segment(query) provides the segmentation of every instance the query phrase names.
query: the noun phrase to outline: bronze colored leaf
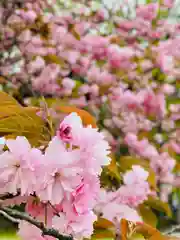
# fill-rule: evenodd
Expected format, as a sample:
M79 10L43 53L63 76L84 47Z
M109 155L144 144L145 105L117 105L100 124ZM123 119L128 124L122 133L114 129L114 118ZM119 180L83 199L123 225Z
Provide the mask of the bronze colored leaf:
M166 237L164 236L159 232L156 233L149 238L149 240L166 240Z
M145 223L144 223L140 222L142 223L137 223L136 229L136 233L140 233L141 234L147 239L148 239L154 235L161 235L161 233L155 228Z
M96 128L97 127L95 118L89 113L86 111L73 106L57 106L55 110L60 112L69 114L73 112L75 112L80 116L82 120L84 125L90 125L94 128Z
M13 98L7 94L3 92L0 92L0 136L4 136L10 138L11 135L13 139L17 136L26 136L33 146L36 146L43 143L48 139L49 139L49 133L45 123L42 118L40 118L37 114L38 108L30 107L23 107Z
M94 225L95 228L102 228L106 229L114 227L114 224L110 221L106 219L102 218L99 218L98 221L95 222Z
M145 240L144 236L142 234L134 233L133 235L128 238L128 240Z
M62 58L55 55L50 54L45 56L44 55L44 60L48 63L54 63L58 65L62 66L62 67L67 65L66 61Z
M121 233L121 240L127 240L128 228L128 221L124 219L122 219L120 223Z

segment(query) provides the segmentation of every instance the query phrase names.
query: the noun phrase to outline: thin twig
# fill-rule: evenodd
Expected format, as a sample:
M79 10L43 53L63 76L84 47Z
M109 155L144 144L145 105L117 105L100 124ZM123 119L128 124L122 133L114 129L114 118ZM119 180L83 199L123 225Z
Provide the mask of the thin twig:
M56 215L60 217L58 210L50 203L52 202L48 202L51 207L55 212Z
M56 238L60 240L73 240L72 236L65 236L60 234L57 230L53 228L49 228L45 227L44 223L42 222L40 222L35 219L27 214L23 212L18 211L7 207L0 206L0 210L7 214L9 216L16 219L20 220L24 220L30 223L35 226L41 230L43 235L48 235Z
M18 224L21 222L19 220L12 217L5 212L1 210L0 211L0 215L1 215L5 218L14 223Z

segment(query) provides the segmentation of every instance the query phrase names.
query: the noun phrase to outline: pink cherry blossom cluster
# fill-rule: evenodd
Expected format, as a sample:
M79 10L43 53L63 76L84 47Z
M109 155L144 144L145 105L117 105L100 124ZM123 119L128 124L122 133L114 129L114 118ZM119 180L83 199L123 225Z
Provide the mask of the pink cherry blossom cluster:
M163 182L172 183L174 180L174 176L172 172L174 168L175 164L175 160L169 156L168 152L165 152L159 153L156 148L152 145L151 145L147 139L144 139L140 141L138 140L136 135L132 134L129 133L125 138L125 140L130 147L131 151L136 155L150 160L150 164L155 173L156 173L157 179Z
M58 230L61 234L74 236L76 238L89 237L93 231L93 223L97 218L93 211L93 209L96 204L100 188L99 176L103 166L108 165L110 160L109 156L109 144L104 140L104 136L96 129L89 127L83 127L80 117L75 113L70 113L61 123L57 132L57 135L53 137L46 148L37 149L31 147L27 139L22 136L15 139L10 139L6 140L5 144L8 150L2 151L0 157L0 194L13 194L15 197L9 200L4 200L3 205L18 205L24 201L26 204L26 212L40 221L45 223L49 227L53 227ZM41 231L34 226L22 221L20 224L20 229L19 234L25 239L44 239L41 235Z
M150 162L151 168L155 171L157 183L170 183L178 187L179 179L173 171L176 166L176 159L180 151L180 133L178 129L179 113L179 106L176 102L179 97L178 87L180 74L180 43L179 39L180 29L179 23L172 24L164 14L170 13L174 4L174 0L164 0L160 2L150 3L135 7L135 17L127 16L124 12L125 3L110 9L105 3L101 3L98 7L94 7L94 1L77 1L67 10L65 6L57 11L51 6L57 6L42 0L37 2L26 0L19 5L15 0L13 5L7 0L0 4L0 48L1 52L0 61L0 75L13 84L14 88L20 88L25 85L30 90L32 97L37 94L59 98L79 107L85 107L96 116L98 122L113 150L118 153L125 144L128 148L128 154ZM52 150L60 139L63 143L62 150L69 160L68 166L78 158L79 148L81 149L81 167L76 165L74 170L75 186L67 186L76 190L76 180L79 188L79 171L83 165L83 171L88 168L91 173L85 173L86 178L82 181L91 182L95 189L96 183L90 176L96 173L100 174L101 164L96 166L94 159L98 158L103 166L106 144L99 139L99 133L95 130L90 128L84 129L78 121L72 122L67 119L42 156L50 161L54 162L54 158L49 155ZM126 182L117 192L117 198L113 199L116 205L120 203L131 208L136 207L147 195L148 187L131 184L144 191L143 195L135 195L136 201L130 204L131 188ZM45 186L43 192L40 185L35 183L39 198L44 201L49 201L56 205L56 195ZM25 194L29 194L34 186L29 187L23 182L22 188ZM44 176L44 181L51 180L52 175L56 173L53 166L51 175ZM38 157L42 152L33 149L31 155ZM12 191L17 192L17 184L7 187ZM30 159L30 167L35 168ZM65 182L60 189L64 190ZM88 160L87 156L91 157L92 161ZM80 139L78 133L82 133ZM74 200L68 199L68 203ZM124 198L120 197L122 193ZM68 152L64 151L68 148Z
M83 96L89 93L94 101L107 95L112 88L116 88L119 82L126 82L127 78L135 88L145 88L147 84L153 89L157 87L151 80L152 76L152 69L157 68L169 77L174 78L179 77L178 67L179 51L179 24L170 24L167 19L158 19L158 12L163 11L168 12L173 5L173 0L169 5L165 1L160 5L153 3L142 6L136 7L136 18L127 20L124 15L118 17L118 13L122 11L122 5L117 9L112 18L104 5L100 6L97 11L92 9L91 2L76 9L72 8L66 15L59 15L54 11L49 12L44 15L43 10L47 7L44 0L44 5L38 3L34 5L31 1L27 1L19 7L16 5L14 11L9 11L1 6L2 31L1 49L6 53L2 60L1 73L15 83L30 82L34 90L37 90L44 94L54 94L60 96L71 96L75 88L77 83L74 79L77 75L85 79L85 84L79 88L78 92L81 104L87 104L87 99ZM112 29L110 33L102 37L101 28L103 23L106 24L110 19L112 22ZM61 60L47 60L47 55L54 55ZM9 14L4 21L4 11ZM11 49L15 51L12 55L8 53ZM103 88L107 88L105 93L101 93ZM145 41L148 41L148 45L143 46ZM12 63L17 63L15 69ZM158 45L153 42L158 40ZM87 9L91 12L87 15ZM172 50L174 45L176 49ZM95 33L91 33L94 29Z
M111 192L107 192L103 189L100 193L97 205L96 205L95 209L102 217L107 219L113 222L118 225L122 218L126 219L129 221L137 222L142 220L138 213L137 214L136 208L147 199L148 195L152 194L149 185L147 181L148 176L148 172L138 165L132 166L132 170L128 171L124 174L123 179L124 184L117 191Z

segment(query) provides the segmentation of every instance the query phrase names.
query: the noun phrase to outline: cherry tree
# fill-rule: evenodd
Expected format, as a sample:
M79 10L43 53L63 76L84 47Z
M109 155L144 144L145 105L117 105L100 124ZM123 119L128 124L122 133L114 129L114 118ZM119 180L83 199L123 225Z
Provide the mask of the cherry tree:
M176 200L180 183L179 176L179 83L179 62L180 54L179 35L180 27L179 23L171 23L169 17L176 6L174 1L149 2L143 5L136 4L133 11L128 2L86 1L32 1L8 0L0 2L0 50L0 73L3 90L9 92L24 106L32 106L40 107L37 118L49 125L45 132L50 132L50 137L46 140L37 135L40 143L34 145L34 137L24 131L18 135L13 131L17 138L13 140L6 140L4 149L9 149L2 153L2 194L6 193L13 195L12 204L26 203L26 210L29 220L35 227L25 222L20 222L20 235L27 238L26 232L41 235L41 231L45 234L50 232L52 237L57 237L51 227L55 228L59 234L71 235L75 238L89 237L93 232L93 222L98 221L95 230L100 226L99 219L105 219L114 226L117 236L121 232L120 223L122 219L134 222L145 222L154 226L157 222L153 209L164 211L170 218L169 199ZM2 211L10 216L23 220L21 214L9 210L9 200L3 200ZM86 113L83 108L96 117L97 123ZM4 137L3 126L8 127L9 122L2 122L2 133ZM151 222L145 216L147 211L151 212ZM102 133L86 125L98 126ZM87 124L83 126L79 115ZM64 158L56 159L60 154L64 154ZM63 113L70 115L63 120ZM22 145L22 152L15 146Z

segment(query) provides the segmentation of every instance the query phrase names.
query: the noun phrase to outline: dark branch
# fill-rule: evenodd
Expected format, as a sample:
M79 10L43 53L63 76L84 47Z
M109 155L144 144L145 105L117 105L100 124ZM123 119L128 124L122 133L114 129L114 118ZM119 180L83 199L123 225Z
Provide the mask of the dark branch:
M60 234L56 229L52 228L47 228L44 224L43 222L40 222L35 219L27 214L23 212L18 211L7 207L0 206L0 210L2 211L11 217L15 219L24 220L30 223L35 226L41 230L43 235L47 235L51 236L60 240L73 240L72 236L65 236Z
M19 224L19 221L21 220L18 220L12 217L5 212L1 210L0 211L0 215L1 215L5 218L12 222L13 223Z
M170 228L164 230L163 233L165 235L170 235L177 231L180 231L180 225L173 225L175 226L171 226Z
M0 200L5 200L12 199L20 195L20 193L18 193L15 195L7 193L8 194L0 194Z

